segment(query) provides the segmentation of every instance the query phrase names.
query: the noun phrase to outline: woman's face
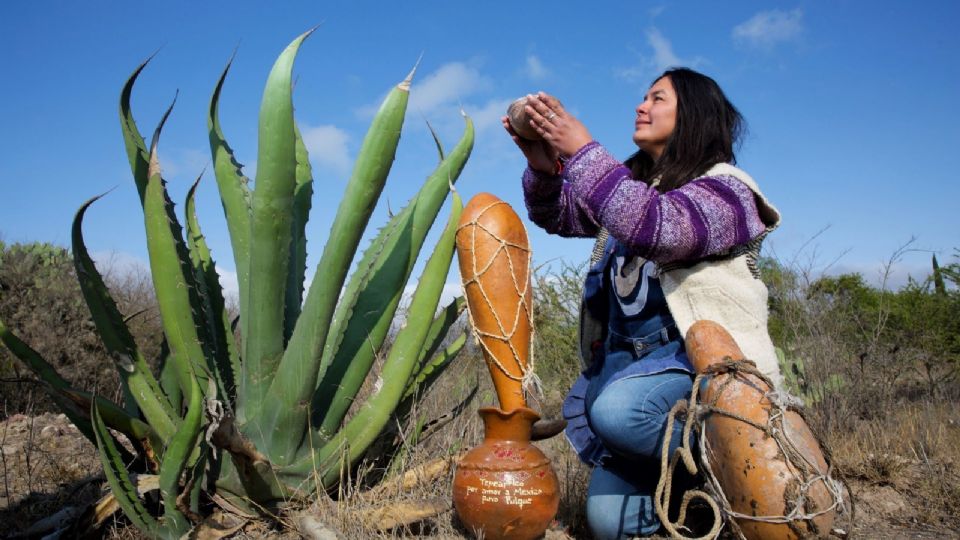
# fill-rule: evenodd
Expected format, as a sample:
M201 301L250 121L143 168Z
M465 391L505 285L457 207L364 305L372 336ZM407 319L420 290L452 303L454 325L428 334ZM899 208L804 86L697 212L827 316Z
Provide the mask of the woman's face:
M643 102L636 107L637 114L633 139L636 145L656 160L659 158L675 128L677 115L677 96L669 77L662 77L653 84L648 91Z

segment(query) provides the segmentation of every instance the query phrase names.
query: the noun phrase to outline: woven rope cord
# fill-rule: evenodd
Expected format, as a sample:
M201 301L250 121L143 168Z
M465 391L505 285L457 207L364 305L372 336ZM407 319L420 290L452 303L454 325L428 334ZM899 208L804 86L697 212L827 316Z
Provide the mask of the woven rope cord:
M741 373L756 376L771 388L775 388L771 381L757 369L754 363L748 360L733 361L728 357L696 376L689 402L683 400L674 405L668 416L667 426L673 425L676 414L686 412L681 444L672 457L668 456L672 430L666 430L661 456L661 476L657 488L654 503L656 513L673 538L690 540L679 531L685 521L688 503L694 498L702 498L713 510L714 522L710 532L698 539L710 539L718 535L725 521L729 522L739 536L745 537L734 519L785 524L800 521L810 521L819 516L838 509L842 512L846 510L842 483L832 478L830 463L826 474L819 473L817 465L809 460L790 437L783 425L784 411L791 410L803 416L803 410L795 404L783 403L788 400L776 392L769 392L764 396L769 400L772 410L765 425L754 422L742 416L715 406L720 396L728 385ZM704 430L704 419L710 414L719 414L745 423L763 432L775 441L785 462L801 473L802 479L794 496L787 502L791 508L785 515L753 516L734 511L707 459L709 449ZM667 514L673 473L677 463L682 459L689 473L696 475L698 471L696 462L690 449L690 433L694 426L699 426L699 446L702 465L712 495L700 490L688 490L682 499L677 522L670 522ZM816 483L822 483L833 498L830 507L813 512L806 512L807 492ZM726 373L731 374L722 384L709 404L697 403L702 379ZM817 437L817 443L822 447L821 441Z
M459 226L457 232L470 227L470 244L476 246L477 231L481 230L497 241L499 245L483 268L479 268L475 249L470 260L472 278L463 280L462 284L470 324L476 340L486 352L486 357L491 360L502 373L510 379L521 382L522 389L527 392L532 386L539 392L540 384L534 372L534 359L532 347L529 353L528 362L525 366L512 340L519 326L521 316L525 316L530 323L531 342L533 338L532 314L528 310L526 299L531 294L529 273L531 254L529 247L506 241L478 221L492 207L508 204L498 200L484 207L474 219ZM520 297L509 330L493 306L488 293L482 286L480 279L493 265L501 253L505 255L509 268L514 291ZM474 283L486 306L492 314L497 325L498 334L480 330L473 318L473 308L470 304L470 297L467 293L467 286ZM483 338L493 339L503 342L507 345L518 368L520 375L514 375L493 353ZM514 248L524 253L528 277L522 285L518 283L516 269L508 248Z

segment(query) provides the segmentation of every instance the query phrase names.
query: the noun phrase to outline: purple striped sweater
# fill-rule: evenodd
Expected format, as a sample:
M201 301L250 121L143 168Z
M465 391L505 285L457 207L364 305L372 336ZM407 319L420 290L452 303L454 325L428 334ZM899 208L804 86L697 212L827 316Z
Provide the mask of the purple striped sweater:
M602 226L638 255L657 262L694 261L721 252L754 239L766 230L759 216L754 193L736 177L724 175L700 177L678 188L662 194L642 182L633 180L630 171L597 142L591 142L575 153L566 163L562 177L540 173L528 167L523 176L524 196L530 219L549 233L570 237L594 237Z

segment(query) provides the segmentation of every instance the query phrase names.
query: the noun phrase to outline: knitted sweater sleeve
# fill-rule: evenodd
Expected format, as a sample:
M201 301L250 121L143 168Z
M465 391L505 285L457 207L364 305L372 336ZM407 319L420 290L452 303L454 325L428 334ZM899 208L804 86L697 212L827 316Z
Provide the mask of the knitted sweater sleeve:
M544 174L528 167L523 174L523 189L525 202L530 220L549 233L567 237L594 237L600 229L599 223L594 220L593 216L577 197L572 185L564 176ZM568 163L572 163L584 152L589 150L588 145L569 158Z
M553 190L558 192L548 213L538 208L539 214L553 214L558 234L595 231L601 226L638 255L657 262L694 261L747 242L762 234L766 228L759 215L754 193L743 182L730 175L704 176L663 194L641 182L632 179L629 169L613 157L598 143L592 142L579 151L567 163L564 172L564 182L552 182ZM532 206L531 218L550 232L550 228L534 219Z

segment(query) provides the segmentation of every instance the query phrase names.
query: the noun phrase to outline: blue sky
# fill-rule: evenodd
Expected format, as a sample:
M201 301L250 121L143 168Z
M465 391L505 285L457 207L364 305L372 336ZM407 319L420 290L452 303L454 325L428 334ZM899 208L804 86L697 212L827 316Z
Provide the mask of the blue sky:
M424 119L430 120L450 148L462 132L461 105L477 124L476 148L457 186L465 197L487 190L510 202L523 215L519 178L524 162L497 122L511 99L540 89L555 94L586 123L595 138L622 157L632 152L633 110L651 80L668 65L687 65L713 76L748 119L750 131L738 159L783 214L783 225L768 241L768 253L814 271L862 271L871 282L894 252L914 239L895 267L894 283L925 274L932 251L945 263L960 246L956 171L960 170L960 38L956 31L960 2L795 1L791 2L456 2L452 1L370 2L58 2L38 0L0 3L0 237L7 242L42 240L68 245L70 220L79 205L90 196L114 189L87 213L85 236L92 252L121 261L146 260L142 219L118 129L117 102L122 82L145 57L159 50L135 90L133 105L141 130L148 135L179 88L178 102L161 140L160 157L173 199L181 203L191 182L209 162L205 113L215 81L235 47L239 49L220 104L225 134L250 175L255 172L257 111L265 77L278 53L300 32L321 24L302 49L296 67L295 113L311 152L315 178L314 206L308 230L311 269L317 260L333 214L373 110L423 53L398 155L384 197L395 210L405 203L437 162ZM198 197L202 225L227 281L234 268L215 185L208 171ZM589 241L561 240L530 227L535 262L580 262L588 255ZM383 223L387 205L382 203L371 223Z

